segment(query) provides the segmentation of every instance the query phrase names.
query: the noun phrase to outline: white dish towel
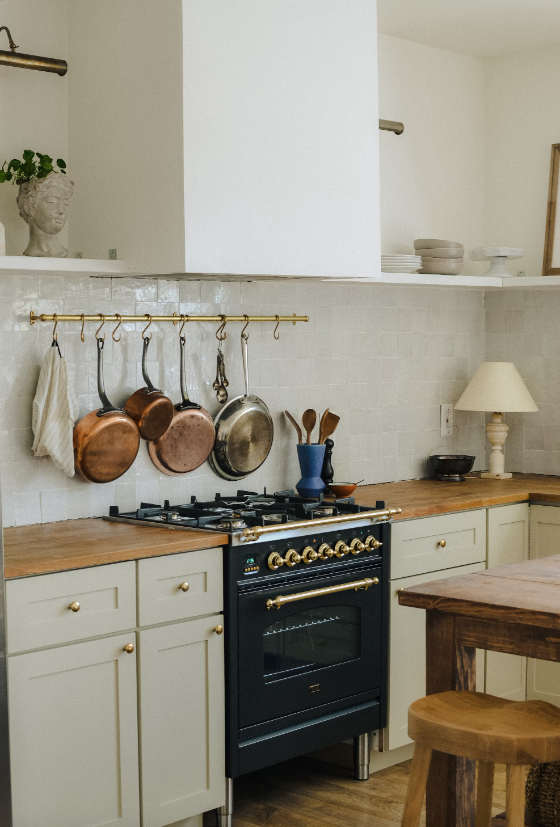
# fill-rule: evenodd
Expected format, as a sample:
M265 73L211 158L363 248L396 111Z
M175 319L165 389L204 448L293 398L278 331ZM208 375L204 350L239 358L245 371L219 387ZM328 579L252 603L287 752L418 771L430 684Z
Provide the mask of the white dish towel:
M32 427L35 439L32 448L35 456L50 456L56 466L70 477L74 477L73 427L79 411L74 392L68 382L67 370L65 360L61 356L57 346L52 346L47 351L41 369L32 412Z

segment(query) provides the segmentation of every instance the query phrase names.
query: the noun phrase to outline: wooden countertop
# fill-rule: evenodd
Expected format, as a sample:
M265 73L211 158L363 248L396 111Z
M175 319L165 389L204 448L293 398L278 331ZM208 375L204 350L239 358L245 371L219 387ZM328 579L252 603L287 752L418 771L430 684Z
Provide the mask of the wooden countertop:
M387 507L401 507L403 512L394 519L419 517L517 502L527 501L553 503L560 503L560 477L554 476L515 474L510 480L494 480L482 479L477 475L468 476L464 482L440 482L436 480L418 480L363 486L358 487L354 495L357 504L374 507L377 500L384 500Z
M200 530L177 530L148 526L138 526L106 521L99 518L91 518L44 524L8 528L4 529L4 562L5 578L11 578L74 569L221 546L227 544L229 539L227 534Z

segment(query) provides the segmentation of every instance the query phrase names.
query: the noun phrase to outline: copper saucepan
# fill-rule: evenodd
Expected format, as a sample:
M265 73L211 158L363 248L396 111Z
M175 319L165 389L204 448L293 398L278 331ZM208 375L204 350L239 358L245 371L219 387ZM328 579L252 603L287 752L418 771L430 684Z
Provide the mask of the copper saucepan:
M147 355L151 337L143 336L142 372L146 387L141 388L131 395L124 406L124 410L138 426L141 437L147 440L157 439L163 435L171 423L174 413L173 402L151 383L147 370Z
M213 447L215 436L213 420L208 412L198 404L189 400L185 379L185 337L180 334L180 385L182 401L175 406L172 422L166 432L159 439L148 442L149 455L157 469L168 476L177 476L198 468L208 457Z
M89 481L97 483L106 483L111 482L123 475L133 463L138 453L140 442L140 435L137 425L123 410L112 405L107 398L104 387L103 370L103 355L104 339L97 338L98 369L97 374L98 392L102 405L101 409L90 412L78 422L74 429L73 438L75 465L76 471Z

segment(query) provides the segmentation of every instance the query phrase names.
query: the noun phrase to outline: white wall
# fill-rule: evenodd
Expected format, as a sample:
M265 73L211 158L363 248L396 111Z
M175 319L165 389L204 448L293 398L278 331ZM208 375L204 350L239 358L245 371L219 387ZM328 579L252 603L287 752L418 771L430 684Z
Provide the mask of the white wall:
M486 88L486 220L485 243L489 245L524 247L524 258L510 263L511 271L525 270L527 276L542 276L546 216L548 196L551 144L560 142L560 46L489 59L485 61Z
M383 253L412 253L414 238L440 238L461 242L467 250L484 242L484 65L483 60L384 35L378 35L380 117L403 122L405 129L400 137L388 132L380 132L381 236ZM465 258L464 273L474 275L481 273L481 266Z
M21 157L25 148L67 160L71 166L68 154L68 122L67 105L68 79L54 74L0 66L0 163ZM67 0L2 0L0 7L0 25L7 25L21 53L67 59ZM18 188L9 183L0 184L0 222L6 226L7 255L21 255L28 244L29 233L27 225L19 215L16 202ZM9 50L6 34L2 32L0 36L0 50ZM66 229L60 238L64 245L66 237Z

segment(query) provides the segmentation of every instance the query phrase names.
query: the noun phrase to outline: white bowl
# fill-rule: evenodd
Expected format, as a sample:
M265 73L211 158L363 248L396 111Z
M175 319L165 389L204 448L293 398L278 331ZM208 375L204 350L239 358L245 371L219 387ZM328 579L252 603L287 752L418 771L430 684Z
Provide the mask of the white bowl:
M461 247L444 247L442 248L420 248L417 250L417 254L423 257L438 258L453 258L462 259L464 255L464 249Z
M430 248L450 248L448 247L464 249L461 243L453 241L437 239L418 239L414 240L414 250Z
M456 275L460 274L463 268L463 259L423 258L421 273L426 274Z

